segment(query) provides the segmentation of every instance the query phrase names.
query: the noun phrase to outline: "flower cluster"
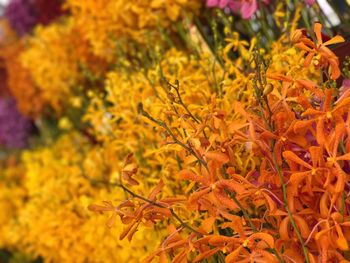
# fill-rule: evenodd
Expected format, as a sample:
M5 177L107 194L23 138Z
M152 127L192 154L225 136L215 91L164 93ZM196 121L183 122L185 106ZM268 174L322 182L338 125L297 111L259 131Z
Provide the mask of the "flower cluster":
M136 2L132 1L118 0L89 1L67 0L66 5L72 13L77 25L82 31L84 38L91 44L94 54L110 60L114 58L116 45L115 40L118 39L129 38L140 43L144 43L148 40L147 35L151 32L144 32L148 29L152 29L152 34L156 34L164 28L172 29L171 25L178 20L185 14L197 13L201 5L201 0L162 0L140 1Z
M173 81L168 81L167 97L162 101L168 101L170 107L163 106L163 117L154 112L154 107L149 109L145 103L137 107L145 123L163 135L167 150L172 149L179 162L178 178L183 181L181 189L170 196L161 190L168 185L162 180L146 195L141 196L132 190L134 186L140 184L136 163L127 158L118 185L129 193L129 198L118 205L107 204L90 206L91 210L98 212L113 212L109 225L119 216L126 227L120 237L131 239L141 224L172 221L169 227L169 234L160 247L145 260L150 263L156 256L161 260L171 258L173 263L185 260L196 262L206 259L224 257L226 262L246 261L301 262L314 262L319 258L326 263L335 257L339 262L345 258L341 251L348 251L347 238L350 224L347 203L347 163L349 159L346 127L349 99L347 93L338 94L332 85L339 75L330 74L327 81L320 81L320 73L338 72L337 63L314 64L304 63L310 59L282 39L271 51L271 55L262 55L257 48L250 51L254 65L247 88L255 98L246 104L225 95L225 87L220 97L212 96L208 102L201 105L198 99L192 102L183 99L182 84L187 88L187 83L180 78ZM315 23L315 37L319 34L320 25ZM310 44L314 41L305 35L302 40ZM297 31L292 34L297 49L301 47L295 39ZM342 37L336 37L328 43L343 41ZM315 46L319 47L323 44L318 37ZM316 59L324 60L321 53ZM308 68L299 67L303 62ZM186 101L192 106L187 108ZM335 59L332 54L329 59Z
M342 26L334 27L317 1L227 0L156 0L146 1L104 0L26 1L12 0L5 11L8 21L1 19L0 56L1 91L0 96L0 210L9 212L0 214L0 262L146 262L216 262L283 262L287 263L350 262L350 129L350 54ZM334 13L345 26L350 18L333 2Z
M86 71L94 77L103 69L103 64L98 61L91 56L86 42L81 38L79 30L72 19L58 22L45 27L38 26L35 30L34 36L27 39L27 47L20 55L20 62L24 69L28 71L34 84L39 91L39 95L42 99L44 104L48 105L58 112L62 111L68 96L73 98L84 78L84 72Z
M4 187L5 194L15 188L16 192L22 189L23 193L12 196L16 199L9 203L8 206L16 206L16 210L10 210L13 214L10 221L3 227L11 227L13 231L6 229L8 234L11 238L7 242L23 253L30 255L34 258L39 256L50 262L67 262L74 258L74 262L97 262L113 260L122 260L122 262L139 262L139 258L143 257L144 251L155 246L158 238L161 233L153 232L146 228L140 229L140 236L131 242L120 241L115 233L118 229L109 230L105 227L103 218L99 218L87 210L87 206L94 200L107 200L124 194L118 189L107 189L101 185L94 186L88 178L99 179L102 175L103 164L99 165L94 158L98 155L85 139L76 133L70 133L59 138L55 144L33 151L23 152L20 169L16 168L25 176L18 180L22 187L17 189L12 185ZM7 167L7 171L16 171L10 167ZM91 167L91 160L95 161Z

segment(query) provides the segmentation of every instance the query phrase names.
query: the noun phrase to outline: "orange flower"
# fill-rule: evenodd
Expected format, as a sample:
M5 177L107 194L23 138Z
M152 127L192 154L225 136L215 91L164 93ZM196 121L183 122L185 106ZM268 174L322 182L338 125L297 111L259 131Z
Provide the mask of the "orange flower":
M308 38L304 36L300 30L293 33L292 37L292 41L295 42L295 46L307 52L308 53L305 59L304 66L307 67L311 64L312 59L315 55L319 55L320 57L318 64L319 67L326 67L330 66L329 70L331 74L331 78L335 80L340 76L339 62L338 58L327 46L334 44L340 43L345 41L344 38L338 35L327 41L323 43L321 31L323 26L319 23L314 23L314 30L316 37L316 44Z
M304 181L306 181L306 190L313 196L312 188L316 186L317 182L321 188L323 183L321 181L324 174L327 176L329 172L328 168L323 167L325 163L322 156L322 149L319 147L311 146L309 149L311 161L312 165L304 161L294 153L291 151L285 151L283 154L284 159L289 163L291 167L295 166L292 164L297 164L300 166L299 168L294 170L290 178L291 191L294 195L298 195L298 188L300 184ZM300 167L304 168L302 172Z
M320 145L324 145L326 141L326 138L329 134L326 133L326 129L327 124L331 123L335 120L340 120L345 110L348 106L350 102L350 98L346 98L332 108L332 103L333 90L327 90L325 99L324 104L321 110L317 110L313 108L310 108L303 112L302 116L312 116L310 119L297 121L294 126L294 131L297 132L304 130L313 129L312 126L313 123L316 123L316 137L317 141Z

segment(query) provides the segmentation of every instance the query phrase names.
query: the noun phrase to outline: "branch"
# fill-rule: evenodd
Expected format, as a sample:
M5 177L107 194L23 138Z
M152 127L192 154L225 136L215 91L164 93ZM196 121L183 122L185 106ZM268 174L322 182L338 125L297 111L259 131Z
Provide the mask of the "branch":
M138 110L140 114L159 126L165 129L167 132L172 138L174 142L175 142L186 150L191 154L196 157L196 158L199 162L201 164L207 169L208 169L207 163L190 147L185 144L179 140L178 139L171 130L166 123L160 120L157 120L153 118L150 114L143 109L143 107L142 103L139 103L138 108Z
M179 215L178 216L171 206L169 207L164 205L160 203L146 198L140 195L135 193L121 183L111 183L107 181L103 180L93 179L86 175L82 167L81 166L83 177L85 178L91 182L97 184L103 184L105 185L118 187L122 189L126 192L128 193L135 198L139 199L145 202L155 206L157 207L169 209L169 210L174 218L179 222L182 227L186 228L197 235L198 236L203 236L203 234L193 228L182 220Z

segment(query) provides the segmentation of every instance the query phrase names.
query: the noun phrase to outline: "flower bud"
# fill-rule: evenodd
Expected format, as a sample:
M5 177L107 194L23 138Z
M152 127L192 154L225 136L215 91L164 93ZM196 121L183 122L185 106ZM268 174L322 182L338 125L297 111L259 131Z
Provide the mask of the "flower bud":
M269 94L273 91L274 87L271 83L268 83L265 87L263 91L263 95L265 96Z
M294 44L295 43L299 42L300 39L303 35L302 30L298 29L294 31L291 35L291 40Z

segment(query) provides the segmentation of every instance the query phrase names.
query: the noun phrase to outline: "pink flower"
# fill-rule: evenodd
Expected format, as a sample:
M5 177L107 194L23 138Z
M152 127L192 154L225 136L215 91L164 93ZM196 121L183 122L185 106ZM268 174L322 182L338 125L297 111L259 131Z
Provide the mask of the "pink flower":
M257 0L251 0L247 1L241 1L242 3L241 2L240 12L243 19L247 19L251 18L258 8Z
M207 0L207 6L210 7L217 7L222 8L229 7L231 11L235 12L240 13L243 19L250 19L257 10L258 8L258 4L257 0ZM269 3L269 0L263 0L264 3L267 4Z
M231 0L229 4L230 9L235 12L239 12L241 15L243 19L250 19L257 10L258 8L258 4L257 0ZM264 3L267 4L269 3L269 0L263 0Z
M314 4L316 1L317 0L304 0L306 4L310 6Z
M226 7L228 4L230 0L207 0L207 6L210 7L218 7L222 9Z

